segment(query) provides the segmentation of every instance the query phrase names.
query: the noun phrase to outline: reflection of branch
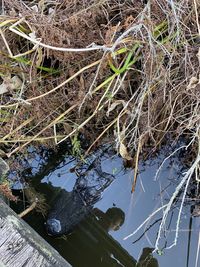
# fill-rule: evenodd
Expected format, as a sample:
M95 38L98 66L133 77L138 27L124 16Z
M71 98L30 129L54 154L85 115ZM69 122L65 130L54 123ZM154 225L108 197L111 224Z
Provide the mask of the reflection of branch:
M154 181L157 181L159 172L160 172L163 167L165 162L173 156L174 156L174 154L182 149L183 149L187 150L188 148L194 140L192 138L192 140L188 145L184 145L180 147L175 150L168 156L164 159L159 167L156 172L154 179Z
M140 237L136 239L136 240L131 243L134 244L140 240L146 233L147 231L151 229L151 227L152 227L158 222L162 220L162 218L160 218L158 219L152 223L149 227L146 228L144 232L140 235Z
M187 262L186 266L188 267L189 265L190 250L191 236L192 223L193 217L192 219L192 215L190 215L189 228L188 236L188 240L187 255Z
M166 249L169 249L176 245L177 243L178 236L179 230L180 222L183 206L185 199L188 186L190 182L192 176L194 172L200 161L200 152L196 159L192 165L185 174L182 178L182 179L178 186L176 187L175 191L172 195L169 202L165 205L166 207L163 213L163 215L161 223L159 229L158 234L155 245L155 251L158 251L159 249L159 243L161 236L162 231L163 231L166 220L171 209L173 203L180 191L184 184L186 184L185 187L183 194L181 203L176 224L176 230L174 239L173 243Z
M125 240L136 234L150 219L160 211L168 206L167 205L166 203L165 205L164 205L161 207L160 207L149 215L145 221L143 221L143 223L139 225L139 227L133 232L127 236L122 239Z

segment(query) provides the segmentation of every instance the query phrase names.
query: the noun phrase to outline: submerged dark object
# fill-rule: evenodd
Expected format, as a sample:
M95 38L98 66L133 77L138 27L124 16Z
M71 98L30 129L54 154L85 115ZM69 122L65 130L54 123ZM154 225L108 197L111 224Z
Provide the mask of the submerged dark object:
M92 209L94 204L101 198L101 193L114 181L114 176L108 173L102 171L100 157L97 157L92 163L86 166L84 172L79 175L73 188L72 192L67 192L66 190L62 190L55 202L54 206L49 213L48 218L46 224L46 228L49 235L56 236L69 233L73 230L75 226L87 216Z

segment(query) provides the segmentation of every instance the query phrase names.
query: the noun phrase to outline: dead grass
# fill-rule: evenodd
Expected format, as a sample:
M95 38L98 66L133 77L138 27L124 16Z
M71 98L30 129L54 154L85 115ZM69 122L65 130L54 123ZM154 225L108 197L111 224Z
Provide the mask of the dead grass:
M195 1L151 1L146 4L138 1L82 1L57 1L53 2L4 0L0 24L1 36L1 52L0 69L4 92L1 91L1 102L0 111L1 117L0 142L6 146L7 155L10 156L25 147L32 142L42 142L51 145L55 145L74 135L77 131L83 133L91 142L91 148L106 139L115 140L121 155L130 160L136 152L136 162L142 151L149 147L155 150L166 141L166 136L171 136L175 143L183 134L196 145L196 154L198 145L200 117L199 101L200 97L199 64L200 57L199 46L199 23L198 12L199 4Z

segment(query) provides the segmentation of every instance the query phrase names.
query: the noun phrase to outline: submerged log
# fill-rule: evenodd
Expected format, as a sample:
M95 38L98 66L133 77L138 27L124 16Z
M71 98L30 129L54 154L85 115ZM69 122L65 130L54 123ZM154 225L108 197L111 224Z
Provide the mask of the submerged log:
M17 216L17 214L6 205L4 201L0 198L0 267L20 267L24 266L29 267L46 267L50 266L65 267L72 267L65 259L61 257L59 253L52 247L40 236L25 222Z

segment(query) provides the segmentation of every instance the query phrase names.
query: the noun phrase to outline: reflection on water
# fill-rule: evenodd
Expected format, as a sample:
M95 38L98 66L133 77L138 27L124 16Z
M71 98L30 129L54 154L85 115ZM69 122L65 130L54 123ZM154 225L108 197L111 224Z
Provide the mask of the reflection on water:
M101 162L102 170L115 176L115 181L103 192L103 196L95 205L93 209L90 213L74 230L71 234L64 237L56 238L47 235L44 225L45 219L34 212L26 216L25 220L34 228L66 258L71 263L73 267L124 266L150 266L154 267L159 266L163 267L174 266L178 267L189 266L187 267L199 266L200 262L198 258L198 246L200 218L195 218L191 217L191 205L185 205L180 222L178 245L170 249L165 249L173 243L175 234L176 224L181 197L180 193L166 222L165 230L162 234L159 244L160 250L160 256L156 253L152 253L157 236L159 226L162 216L162 210L150 218L138 232L129 238L124 239L136 230L147 217L160 207L167 203L181 179L181 167L178 158L174 157L166 160L157 180L155 180L156 171L166 156L166 152L164 149L155 159L149 160L140 164L137 184L135 193L131 195L131 187L134 173L131 169L124 170L122 159L116 155L104 155ZM27 160L28 165L34 166L33 170L29 170L29 174L24 172L24 176L32 177L32 185L39 191L45 194L49 205L52 206L61 188L67 192L71 192L78 177L72 171L77 162L71 156L63 156L62 151L58 151L62 156L57 157L54 153L47 157L48 161L46 164L38 155Z

